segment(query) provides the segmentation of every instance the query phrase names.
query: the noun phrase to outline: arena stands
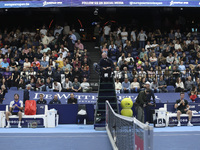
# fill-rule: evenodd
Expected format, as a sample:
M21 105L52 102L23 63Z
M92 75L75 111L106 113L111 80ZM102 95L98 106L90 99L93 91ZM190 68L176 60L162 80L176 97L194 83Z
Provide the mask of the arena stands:
M71 31L67 31L70 27L66 27L56 26L52 29L53 28L49 29L44 26L39 30L34 30L37 32L30 32L27 30L14 29L12 30L6 30L0 34L0 78L1 94L0 103L4 100L5 93L10 89L17 89L21 90L25 89L27 84L31 84L32 88L30 89L33 91L53 91L55 82L61 85L65 85L64 89L71 89L70 84L64 84L66 78L74 84L74 78L78 79L77 83L82 83L84 78L87 79L83 82L89 81L90 77L90 58L89 54L85 48L83 43L81 43L80 36L75 30ZM61 86L60 92L64 88Z
M200 95L199 82L200 55L199 46L200 38L200 34L196 32L190 33L181 32L179 29L175 30L171 30L167 33L168 32L162 32L158 29L147 32L144 30L139 31L134 29L130 33L130 29L126 31L126 27L118 27L117 30L113 30L111 25L104 27L103 34L101 38L101 52L106 52L111 59L115 62L115 73L114 77L122 83L121 92L123 92L123 83L126 78L129 87L127 88L126 92L138 92L143 89L144 83L148 80L151 84L151 89L155 92L179 92L184 91L190 94L192 90L194 95ZM117 91L119 91L119 86L117 86ZM109 37L107 32L109 28ZM119 82L115 84L119 85Z

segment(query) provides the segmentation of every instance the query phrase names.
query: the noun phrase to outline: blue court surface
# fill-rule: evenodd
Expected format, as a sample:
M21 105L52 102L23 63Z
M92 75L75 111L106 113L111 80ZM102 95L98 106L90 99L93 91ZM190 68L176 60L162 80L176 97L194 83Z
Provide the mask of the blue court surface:
M0 150L14 150L12 149L21 150L80 150L111 150L112 148L107 135L106 131L95 131L93 125L60 125L55 128L38 128L34 129L30 128L24 128L20 129L16 128L10 128L8 129L4 128L0 128ZM185 126L181 127L172 127L158 128L154 128L154 150L200 150L200 126L188 127Z

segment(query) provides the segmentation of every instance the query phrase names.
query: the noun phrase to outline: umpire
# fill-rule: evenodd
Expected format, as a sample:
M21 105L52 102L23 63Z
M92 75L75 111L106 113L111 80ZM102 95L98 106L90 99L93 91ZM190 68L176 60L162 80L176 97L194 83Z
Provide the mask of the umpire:
M102 53L102 57L99 63L101 74L102 81L107 81L105 80L107 77L108 80L111 79L111 74L113 70L114 66L113 61L109 58L108 58L106 53ZM107 72L108 76L105 76L105 75Z
M145 85L145 89L144 91L140 91L136 100L135 105L136 110L137 114L137 119L142 122L145 123L145 121L144 117L146 116L146 121L147 123L151 121L151 106L155 106L155 98L154 94L152 90L150 90L150 83L148 82L147 81ZM153 98L153 102L151 101L151 97Z

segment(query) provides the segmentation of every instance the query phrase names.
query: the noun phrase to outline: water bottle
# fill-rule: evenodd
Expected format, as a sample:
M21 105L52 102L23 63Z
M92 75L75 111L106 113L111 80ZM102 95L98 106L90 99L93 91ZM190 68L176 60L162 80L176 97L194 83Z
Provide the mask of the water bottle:
M80 124L80 119L78 119L78 124Z
M84 125L86 125L86 119L84 119Z

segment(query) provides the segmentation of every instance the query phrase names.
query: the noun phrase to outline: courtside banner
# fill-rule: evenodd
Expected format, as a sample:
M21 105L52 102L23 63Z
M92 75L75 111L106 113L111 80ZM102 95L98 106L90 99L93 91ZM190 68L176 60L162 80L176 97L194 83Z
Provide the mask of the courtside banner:
M30 91L30 100L37 100L39 99L39 95L42 94L44 95L44 99L47 100L48 103L53 99L54 95L58 95L58 97L62 104L67 104L68 97L69 99L70 97L70 93L68 92L40 92ZM180 93L155 93L155 97L156 103L168 103L166 102L172 103L176 102L176 100L180 98ZM74 93L75 97L76 98L78 99L78 103L81 104L92 104L96 103L98 95L98 93ZM5 99L3 102L3 104L8 104L13 100L14 96L15 93L19 94L20 98L20 100L23 100L23 91L15 91L9 90L7 94L5 95ZM139 93L125 93L121 94L117 94L119 102L123 99L127 97L131 98L133 101L134 103L136 99L138 94ZM185 93L185 99L189 101L187 102L191 102L187 93Z

